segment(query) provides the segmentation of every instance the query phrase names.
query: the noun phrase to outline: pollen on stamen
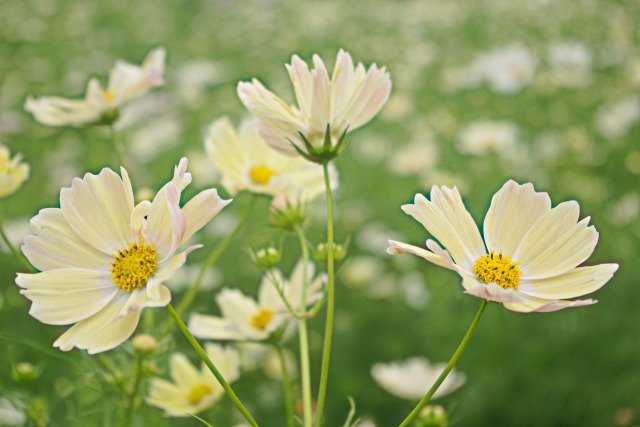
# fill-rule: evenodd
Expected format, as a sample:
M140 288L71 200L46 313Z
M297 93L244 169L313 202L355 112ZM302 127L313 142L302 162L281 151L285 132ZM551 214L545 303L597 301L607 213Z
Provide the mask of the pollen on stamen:
M109 102L113 102L113 101L115 97L113 93L109 90L104 90L103 93L106 101Z
M252 181L257 184L264 185L268 184L271 179L276 173L276 172L263 165L259 165L252 168L249 172L249 176Z
M212 391L210 386L206 384L202 383L203 384L198 384L192 387L187 397L190 403L196 405L202 401Z
M144 286L149 278L154 272L157 265L156 261L157 255L156 245L152 243L149 244L141 242L129 242L127 246L120 249L113 254L114 260L109 263L112 280L116 286L124 291L128 292L138 287Z
M256 329L261 330L265 330L266 328L273 318L275 313L271 309L263 308L251 318L251 326Z
M473 270L478 280L483 283L488 284L493 282L505 289L512 289L517 290L522 273L518 267L519 263L511 261L511 257L507 255L503 255L501 249L498 255L493 251L486 255L477 259L474 264Z

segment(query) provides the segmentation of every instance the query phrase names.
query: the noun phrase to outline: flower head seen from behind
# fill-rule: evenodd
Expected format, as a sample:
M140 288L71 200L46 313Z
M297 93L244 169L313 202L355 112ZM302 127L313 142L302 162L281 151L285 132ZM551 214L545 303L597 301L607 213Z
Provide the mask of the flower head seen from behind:
M172 381L168 381L160 378L152 378L150 382L149 391L146 401L149 405L155 406L164 410L167 416L186 416L199 413L209 408L224 392L223 388L204 362L199 370L192 365L183 353L173 353L170 358L170 374ZM206 354L216 365L219 371L228 383L236 381L240 375L240 357L237 350L230 347L223 347L216 344L208 343L204 346Z
M225 340L246 340L259 341L267 339L279 328L292 318L275 287L280 286L286 299L294 309L299 309L302 297L302 291L304 274L302 260L294 269L289 280L284 279L278 270L273 270L274 275L266 274L263 278L259 288L257 301L247 296L237 289L223 289L218 295L216 299L222 313L221 317L199 314L193 314L190 319L189 329L197 338ZM308 290L307 305L319 299L321 295L320 289L322 285L321 277L313 278L314 274L313 264L309 264L307 270Z
M464 205L457 189L432 187L431 200L417 193L413 204L404 205L402 209L417 220L445 247L444 251L434 240L427 240L426 249L390 240L388 252L392 254L411 252L437 265L456 271L463 279L462 284L466 293L488 300L503 303L506 308L520 312L546 312L596 303L592 300L569 300L595 291L608 282L618 268L618 264L607 264L579 267L593 252L599 235L593 226L588 226L589 217L579 221L579 204L574 201L564 202L552 209L549 194L535 192L532 183L521 185L509 180L494 196L484 221L484 242L476 225Z
M151 89L164 84L164 75L166 52L164 48L158 48L151 51L140 66L118 60L110 72L107 88L103 88L96 78L91 79L88 84L84 99L71 99L54 96L44 96L37 98L28 97L25 104L25 109L33 114L37 121L49 126L79 126L91 124L112 124L117 118L119 108L124 104L132 99L142 95Z
M24 181L29 177L30 169L29 165L23 162L20 154L15 155L12 159L11 157L9 148L1 144L0 145L0 198L6 197L17 191Z
M231 200L222 200L215 189L203 190L181 208L180 193L191 181L191 175L186 172L187 160L183 158L175 169L173 180L160 189L152 202L143 201L135 205L130 181L125 168L121 169L122 177L106 167L97 175L87 173L83 179L75 178L71 187L61 189L60 208L44 209L30 221L34 235L27 236L22 250L31 263L41 272L34 274L18 274L16 281L21 291L32 303L29 313L43 323L57 325L74 324L54 342L54 346L66 351L75 347L87 350L91 354L112 349L130 337L137 325L143 307L162 307L167 305L171 298L170 292L162 283L185 263L187 254L199 246L192 246L176 254L177 249L219 212Z
M446 367L446 363L431 364L428 360L422 357L414 357L405 361L401 361L388 363L378 363L374 365L371 370L371 374L374 379L382 388L399 397L410 400L418 400L422 398ZM463 385L466 379L464 375L452 370L433 396L433 398L441 397L450 393Z
M237 132L227 117L222 117L210 125L205 142L205 146L209 158L222 173L222 184L232 196L245 189L254 193L274 196L287 195L295 195L304 200L310 200L325 192L323 171L320 165L312 164L302 158L287 156L269 146L250 124L245 122ZM332 165L329 170L332 187L337 187L337 171Z
M379 69L374 63L367 71L362 63L354 66L351 56L346 52L340 49L330 80L326 67L319 56L313 55L314 68L310 70L308 65L295 54L287 66L295 91L298 107L289 106L277 96L268 90L256 78L249 82L240 82L238 86L238 95L243 103L263 124L260 130L261 136L273 147L291 155L300 154L309 160L319 163L325 163L337 156L344 148L346 134L366 124L377 114L389 97L391 86L389 74L384 67Z

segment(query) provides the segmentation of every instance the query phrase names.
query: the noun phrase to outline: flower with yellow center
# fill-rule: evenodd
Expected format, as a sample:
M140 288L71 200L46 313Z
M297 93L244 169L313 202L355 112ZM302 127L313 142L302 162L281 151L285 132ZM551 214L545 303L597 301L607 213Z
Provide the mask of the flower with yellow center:
M151 89L164 84L164 73L166 52L164 48L156 48L149 53L141 66L135 65L119 60L111 70L107 88L103 89L98 80L94 78L89 81L84 99L71 99L53 96L45 96L37 98L28 97L25 104L25 109L33 114L37 121L49 126L79 126L87 124L112 124L117 118L119 108L132 99L142 95Z
M0 145L0 198L8 196L15 192L29 176L30 168L28 164L21 162L22 158L20 154L16 155L11 159L9 148L1 144Z
M250 82L240 82L238 86L238 95L243 103L262 123L260 134L272 147L291 155L301 154L308 159L320 163L325 163L340 154L344 147L346 134L364 125L376 115L388 99L391 88L390 78L384 67L380 69L374 64L367 70L360 62L355 68L351 56L346 52L340 49L330 80L326 67L319 56L313 55L313 69L309 71L309 66L296 55L292 57L291 64L286 66L293 84L298 107L289 106L255 79Z
M196 337L208 339L227 340L248 340L259 341L267 339L277 329L288 324L292 318L275 287L274 279L271 274L265 274L258 290L258 300L245 296L239 289L223 289L216 298L222 314L220 317L200 314L193 314L190 319L189 329ZM294 309L299 309L302 297L303 273L303 265L300 261L293 271L289 280L284 279L278 270L273 270L278 286L282 287L283 293ZM311 264L307 272L307 278L309 285L307 292L309 305L321 297L322 278L318 277L313 280L314 270Z
M593 226L588 226L589 218L579 221L579 204L574 201L564 202L552 209L548 193L537 193L531 184L520 185L510 180L494 196L484 221L484 242L472 218L465 208L457 188L433 187L430 201L420 194L415 195L414 204L403 205L402 209L421 223L447 250L443 250L434 240L427 240L426 249L390 240L388 252L392 254L411 252L433 263L457 272L462 278L465 292L485 299L502 303L508 309L521 312L546 312L596 303L592 300L569 300L595 291L608 282L618 268L617 263L578 267L593 253L599 235Z
M269 146L258 134L253 124L246 122L237 131L227 117L223 117L210 124L205 141L205 147L209 158L222 174L222 184L231 195L235 195L238 191L246 190L259 194L265 194L273 196L288 195L300 196L301 200L310 200L325 192L322 167L298 157L287 156ZM337 173L335 167L331 166L329 170L332 187L337 187Z
M170 375L173 382L158 378L150 379L149 391L145 401L150 405L163 409L168 416L186 416L199 413L209 408L225 392L215 377L203 362L200 370L191 364L185 355L181 353L173 353L170 358ZM240 356L237 350L230 347L225 348L217 344L207 343L204 350L228 383L232 383L239 378Z
M162 284L185 262L187 254L199 246L192 246L176 254L177 249L219 212L231 200L222 200L215 189L204 190L180 208L180 193L191 181L191 175L186 172L187 160L183 158L175 169L174 178L159 191L152 202L144 201L134 206L133 192L127 172L121 168L122 178L106 167L98 175L86 174L83 179L74 179L71 188L61 189L60 208L44 209L30 221L34 235L27 236L22 250L31 263L42 272L34 274L18 274L16 282L22 288L20 292L33 302L29 313L41 322L56 325L74 324L53 344L66 352L74 347L87 350L91 354L108 350L117 346L130 337L137 325L143 307L165 307L171 299L170 291Z

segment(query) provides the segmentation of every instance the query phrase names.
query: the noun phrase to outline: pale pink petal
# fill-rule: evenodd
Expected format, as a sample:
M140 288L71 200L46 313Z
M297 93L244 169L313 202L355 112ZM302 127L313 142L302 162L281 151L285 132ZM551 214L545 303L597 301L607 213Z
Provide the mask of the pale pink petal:
M325 66L319 56L314 55L313 60L315 67L311 74L313 81L313 101L311 105L311 122L313 127L320 131L325 131L330 119L330 107L331 85ZM331 129L332 132L339 131Z
M311 112L313 97L313 81L307 64L296 55L293 55L291 65L287 64L285 65L288 71L293 84L298 105L305 119L308 120L311 116Z
M186 229L180 244L186 242L196 232L203 227L223 208L232 201L232 199L226 200L220 198L216 189L209 189L201 192L194 197L183 207L183 211L186 218Z
M602 264L600 265L576 268L560 275L538 280L523 279L518 286L518 290L531 296L547 299L563 299L579 297L595 291L599 289L609 281L618 268L618 264Z
M551 210L551 202L547 193L536 193L532 184L519 185L511 179L493 196L491 204L484 221L484 232L485 240L488 250L492 250L498 253L501 249L505 255L513 256L518 246L532 226L546 213Z
M43 271L61 268L80 268L101 271L107 271L109 261L113 260L113 257L95 249L77 235L73 229L69 226L60 209L54 208L48 208L40 211L31 221L31 228L36 235L25 236L25 244L21 249L30 262L39 270Z
M107 254L112 254L123 247L129 242L130 232L129 221L132 209L128 194L129 189L125 189L122 179L112 170L105 168L98 175L86 174L83 179L75 178L71 188L62 188L60 199L62 212L68 223L78 236L95 248Z
M577 202L566 202L559 205L541 217L533 226L525 236L512 257L513 261L520 263L519 267L525 279L540 279L555 276L567 272L583 262L592 254L598 239L598 234L593 226L588 227L589 218L586 218L578 223L579 209Z
M78 269L61 269L47 271L35 274L17 274L16 283L23 289L19 292L33 302L29 312L33 317L46 324L65 325L77 322L93 315L105 307L115 296L118 291L108 274L95 271Z
M156 244L160 262L173 254L180 243L184 234L186 226L186 219L184 213L180 210L179 203L179 190L173 182L168 182L158 193L154 199L148 217L148 227L146 239Z
M597 301L592 299L571 301L542 299L533 297L528 297L519 302L509 303L505 303L504 306L508 309L519 312L550 312L568 308L590 305L597 303Z
M463 292L491 301L502 303L514 303L522 301L522 297L515 289L505 289L494 283L487 284L480 284L474 287L468 288Z
M354 65L350 54L341 49L339 50L332 75L331 90L331 118L332 123L336 121L344 118L346 107L354 88Z
M450 269L455 270L450 257L444 259L440 256L432 252L419 247L400 242L389 240L389 246L387 249L387 253L392 254L400 254L404 252L409 252L421 257L434 264Z

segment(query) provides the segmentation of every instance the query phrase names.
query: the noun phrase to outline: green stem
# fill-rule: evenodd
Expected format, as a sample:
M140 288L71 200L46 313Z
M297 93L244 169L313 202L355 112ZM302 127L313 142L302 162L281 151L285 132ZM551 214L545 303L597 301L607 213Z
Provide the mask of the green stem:
M488 304L488 300L483 300L482 304L467 332L454 354L441 374L423 398L400 425L400 427L404 427L408 426L410 422L414 420L421 410L428 402L433 395L444 381L457 362L474 332Z
M113 143L118 157L118 161L120 162L120 166L125 167L125 149L119 134L116 131L112 124L110 127L112 134Z
M253 196L249 202L246 209L234 228L216 247L211 253L204 263L194 284L190 288L178 306L176 310L178 314L182 314L189 307L196 295L201 285L205 275L209 268L211 268L224 252L246 222L250 215L257 200L257 197Z
M310 361L309 360L309 347L307 327L307 322L305 317L298 318L299 334L300 362L303 405L304 427L311 427L313 422L312 406L311 401ZM306 314L306 296L308 284L308 275L309 251L305 236L301 228L296 226L296 232L299 238L303 259L303 281L301 301L302 312Z
M258 425L240 401L230 386L209 358L204 350L190 332L187 327L174 309L171 304L167 304L167 309L177 324L179 328L204 362L217 379L231 400L252 427L258 427Z
M321 372L315 423L316 427L321 426L326 393L333 328L334 312L334 230L333 203L329 177L328 164L323 164L327 202L327 247L328 251L327 258L327 271L328 275L327 296L327 312Z
M19 251L13 246L5 232L1 222L0 223L0 234L3 240L9 249L18 261L23 264L26 269L32 273L36 273L37 271Z
M293 397L291 388L291 384L287 370L283 352L280 345L275 345L274 347L278 356L280 362L282 373L282 378L284 391L284 395L286 408L287 426L290 427L294 427L293 408Z
M136 366L136 370L134 382L132 389L130 393L126 395L127 403L121 425L123 427L130 427L134 409L135 408L135 404L142 380L142 371L143 373L142 365L143 361L142 358L138 358Z

